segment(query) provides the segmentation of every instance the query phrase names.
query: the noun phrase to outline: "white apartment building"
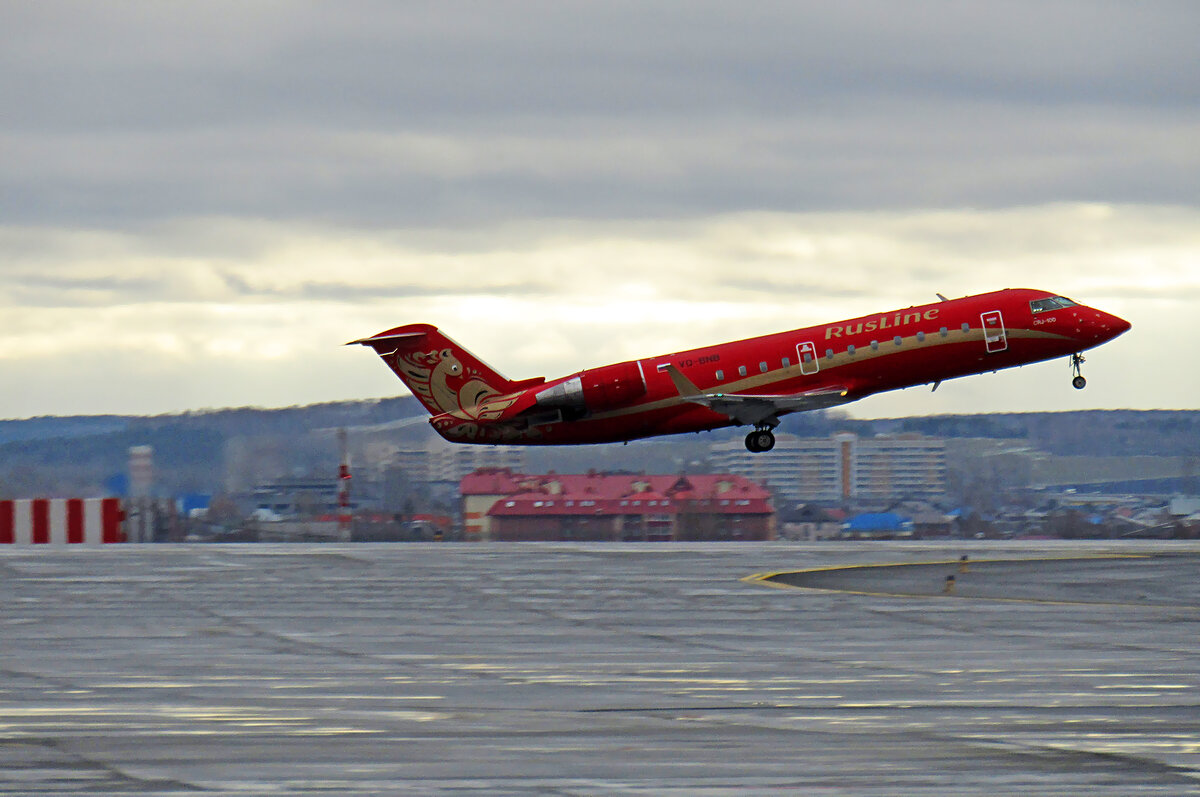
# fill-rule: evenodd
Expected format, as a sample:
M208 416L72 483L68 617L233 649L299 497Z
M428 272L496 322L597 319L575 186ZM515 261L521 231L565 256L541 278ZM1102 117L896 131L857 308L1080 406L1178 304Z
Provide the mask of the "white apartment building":
M480 468L506 468L523 473L526 469L526 449L520 446L451 444L437 437L420 447L397 449L390 464L402 470L410 481L419 483L450 482L457 484L466 475Z
M715 444L710 451L714 469L738 474L767 485L781 498L794 501L891 500L906 498L936 498L945 493L946 459L945 440L913 434L903 434L862 438L850 433L839 433L827 438L801 438L778 434L776 447L770 452L757 454L747 451L740 439Z

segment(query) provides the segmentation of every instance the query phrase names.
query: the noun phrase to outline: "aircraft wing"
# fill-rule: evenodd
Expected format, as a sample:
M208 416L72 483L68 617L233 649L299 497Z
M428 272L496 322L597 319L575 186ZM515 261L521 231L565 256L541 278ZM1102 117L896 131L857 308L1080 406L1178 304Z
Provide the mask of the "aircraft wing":
M703 405L715 411L728 416L741 425L755 425L787 413L827 408L844 403L848 390L839 386L785 395L705 394L681 397L686 401Z
M729 417L741 425L754 425L768 421L782 414L828 408L845 402L849 389L844 386L828 386L794 394L768 395L709 393L702 392L673 365L668 365L664 367L684 401L700 404Z

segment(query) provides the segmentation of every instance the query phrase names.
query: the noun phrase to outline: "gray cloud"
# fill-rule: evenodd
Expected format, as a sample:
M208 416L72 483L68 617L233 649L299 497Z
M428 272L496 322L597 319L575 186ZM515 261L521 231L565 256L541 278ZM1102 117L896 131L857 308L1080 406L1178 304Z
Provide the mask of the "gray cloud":
M1200 17L1196 3L1012 2L715 2L264 2L7 3L0 7L0 363L28 391L2 412L96 411L59 383L75 379L80 358L121 377L100 404L118 412L135 384L140 409L319 400L394 391L387 373L362 370L337 344L402 322L428 320L495 346L513 373L548 373L857 314L929 298L1025 284L1097 300L1165 337L1197 289L1196 176L1200 171L1200 64L1193 41ZM1167 366L1118 341L1111 349L1130 405L1159 401L1143 392ZM1015 393L988 387L970 395L970 409L1011 406ZM1194 385L1174 384L1172 396L1194 396Z
M283 287L254 286L238 275L220 274L228 291L227 301L252 300L256 302L283 301L382 303L418 297L458 297L474 295L534 297L553 293L546 286L530 283L475 284L466 290L458 286L433 287L400 283L382 284L350 284L342 282L299 282ZM9 301L24 307L99 307L149 302L195 304L196 298L167 276L159 279L141 278L80 278L41 276L25 276L7 291Z
M816 99L844 106L880 97L910 99L929 96L1176 106L1194 99L1198 85L1191 44L1200 12L1192 3L1098 4L1091 2L1022 2L1000 5L928 2L900 7L884 0L838 3L757 3L748 9L717 2L571 4L545 1L486 5L460 2L394 3L384 2L255 4L211 2L157 7L149 2L102 8L82 1L5 9L11 39L3 63L24 69L6 92L34 111L17 124L126 127L148 124L182 129L270 119L356 127L471 119L503 124L529 116L718 115L738 108L788 116Z
M303 4L12 4L0 11L9 42L0 52L0 105L9 110L0 129L0 214L14 222L130 227L141 220L220 215L403 227L554 217L672 217L743 210L797 210L1014 205L1066 200L1193 203L1200 160L1200 63L1192 55L1200 8L1188 3L893 4L880 1L841 4L767 3L744 9L724 3Z
M667 218L742 210L808 210L1017 205L1061 201L1144 202L1154 204L1191 204L1197 199L1192 175L1200 171L1200 113L1114 116L1109 112L1054 109L1015 114L1013 109L968 106L942 109L934 120L923 109L905 108L769 126L727 120L693 130L681 119L679 129L554 131L552 124L536 134L487 137L458 131L439 136L363 132L327 134L247 129L234 136L206 132L158 136L6 136L2 142L8 155L0 165L0 212L13 223L42 224L58 221L128 228L143 221L198 216L244 216L397 228L473 224L546 217Z

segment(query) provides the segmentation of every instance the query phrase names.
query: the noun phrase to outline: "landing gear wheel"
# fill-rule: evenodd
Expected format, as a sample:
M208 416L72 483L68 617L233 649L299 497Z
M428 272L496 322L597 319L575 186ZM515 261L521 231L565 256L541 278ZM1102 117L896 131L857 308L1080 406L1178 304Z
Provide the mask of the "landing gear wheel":
M773 433L769 430L757 430L747 435L745 441L746 448L753 453L759 453L770 451L774 446L776 441Z
M1072 370L1075 375L1072 381L1073 387L1078 390L1083 389L1086 385L1086 380L1081 373L1081 366L1085 359L1081 353L1075 353L1071 355L1070 363Z

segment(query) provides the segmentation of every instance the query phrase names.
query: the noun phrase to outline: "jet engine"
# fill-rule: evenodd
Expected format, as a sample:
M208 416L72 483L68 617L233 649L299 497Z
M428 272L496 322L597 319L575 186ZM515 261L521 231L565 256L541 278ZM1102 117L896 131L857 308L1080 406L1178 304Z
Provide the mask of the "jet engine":
M626 404L646 393L646 386L641 369L636 362L625 362L591 370L587 370L537 393L536 406L580 412L599 412Z

